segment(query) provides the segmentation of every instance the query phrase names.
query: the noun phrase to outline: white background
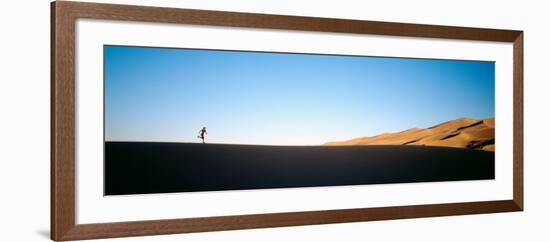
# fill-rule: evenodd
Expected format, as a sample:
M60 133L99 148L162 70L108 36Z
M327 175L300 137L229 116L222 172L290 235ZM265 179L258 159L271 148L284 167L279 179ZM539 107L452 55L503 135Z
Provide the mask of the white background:
M543 1L522 2L486 1L375 1L367 3L363 1L275 1L135 1L111 1L109 2L142 4L194 8L360 19L452 25L519 29L525 30L525 173L526 212L512 213L404 220L252 230L116 239L110 241L310 241L364 241L368 239L376 241L477 241L481 240L504 241L524 240L547 241L550 237L547 233L550 199L547 187L550 183L547 173L550 169L549 161L546 151L550 120L547 114L549 99L547 94L550 89L547 76L550 35L544 23L550 21ZM0 206L0 241L47 241L49 232L49 1L32 1L13 1L4 4L0 10L2 36L0 40L0 114L0 189L1 193Z

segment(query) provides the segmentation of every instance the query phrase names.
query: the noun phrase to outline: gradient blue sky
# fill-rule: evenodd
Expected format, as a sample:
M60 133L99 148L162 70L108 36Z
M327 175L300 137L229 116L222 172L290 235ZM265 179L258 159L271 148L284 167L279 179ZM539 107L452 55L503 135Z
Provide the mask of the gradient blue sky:
M214 143L283 145L317 145L329 141L342 140L404 130L415 127L427 127L446 121L463 117L480 118L494 117L494 62L342 56L224 51L113 46L104 46L105 84L105 140L111 141L199 142L197 136L199 128L206 126L208 130L207 142Z

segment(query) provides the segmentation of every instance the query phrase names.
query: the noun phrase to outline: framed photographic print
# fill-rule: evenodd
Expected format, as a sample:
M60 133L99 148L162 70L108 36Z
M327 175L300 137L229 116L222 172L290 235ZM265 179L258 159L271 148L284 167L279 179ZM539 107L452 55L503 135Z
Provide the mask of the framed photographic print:
M56 241L350 222L518 211L523 211L523 35L520 31L228 12L58 1L52 3L52 77L51 238Z

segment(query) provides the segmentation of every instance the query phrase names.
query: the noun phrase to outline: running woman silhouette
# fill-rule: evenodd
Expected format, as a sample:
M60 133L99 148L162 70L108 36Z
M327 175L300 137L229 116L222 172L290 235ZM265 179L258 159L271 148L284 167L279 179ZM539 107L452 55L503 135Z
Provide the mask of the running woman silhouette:
M200 138L201 139L203 144L205 143L205 135L208 134L206 128L207 127L203 127L199 132L199 134L198 138Z

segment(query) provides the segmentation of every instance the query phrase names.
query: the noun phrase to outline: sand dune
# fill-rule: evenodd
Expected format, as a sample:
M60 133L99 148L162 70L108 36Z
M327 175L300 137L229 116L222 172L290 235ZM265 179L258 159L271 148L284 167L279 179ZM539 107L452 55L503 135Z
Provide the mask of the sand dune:
M434 146L451 147L495 151L495 146L494 144L495 134L494 130L495 124L494 118L478 120L469 118L463 118L442 123L428 128L414 128L396 133L384 133L376 136L357 138L345 141L328 142L323 145L332 146L365 145L415 145Z
M377 145L373 146L280 146L213 144L145 142L105 142L105 195L112 195L235 190L280 188L352 185L383 184L419 182L430 182L495 179L495 152L445 147Z

